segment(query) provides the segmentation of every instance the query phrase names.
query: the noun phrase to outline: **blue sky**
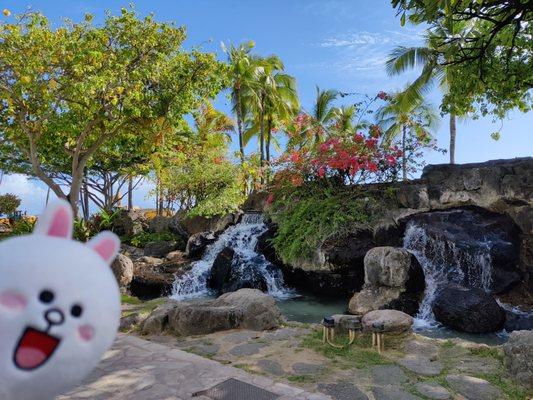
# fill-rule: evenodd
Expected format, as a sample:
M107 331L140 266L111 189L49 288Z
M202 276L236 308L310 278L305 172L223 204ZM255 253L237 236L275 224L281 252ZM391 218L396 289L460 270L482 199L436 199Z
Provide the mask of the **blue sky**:
M201 46L204 50L217 52L224 59L219 42L240 43L251 39L256 42L255 52L264 55L275 53L284 61L287 72L296 77L303 109L311 109L315 94L315 85L325 88L334 88L341 91L374 94L379 90L390 91L399 89L415 77L415 71L394 79L386 76L383 66L389 52L398 45L410 46L420 44L422 28L410 26L401 27L389 0L171 0L159 1L134 1L136 10L142 15L153 12L158 20L187 26L188 36L186 46ZM513 112L506 121L493 123L489 118L459 122L456 161L460 163L485 161L491 159L531 156L533 152L533 114ZM89 1L61 0L38 1L11 0L0 2L0 9L7 8L14 13L24 12L27 8L42 11L55 24L60 24L63 17L79 21L89 11L101 22L105 9L116 13L131 2L110 0L106 1L94 0ZM0 192L18 192L23 198L23 208L34 214L42 209L46 191L43 185L20 176L4 177ZM440 147L448 147L448 123L445 117L435 135ZM135 203L141 206L151 206L153 201L145 197L150 185L144 185L135 196ZM448 156L432 152L426 158L428 163L447 163ZM224 111L229 112L228 99L222 94L215 104ZM441 93L436 88L430 95L431 102L438 107ZM490 138L490 133L501 130L501 139L497 142ZM348 103L351 98L345 98L343 102Z

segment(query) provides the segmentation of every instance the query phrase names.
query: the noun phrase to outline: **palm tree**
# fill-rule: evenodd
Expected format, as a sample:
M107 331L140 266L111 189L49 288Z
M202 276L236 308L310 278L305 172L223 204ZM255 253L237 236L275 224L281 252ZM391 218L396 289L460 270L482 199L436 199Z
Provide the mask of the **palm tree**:
M386 63L386 68L389 75L398 75L409 69L421 66L422 70L420 74L417 78L400 96L400 102L415 104L427 92L431 89L435 81L437 81L442 91L447 94L452 78L451 70L445 66L448 60L443 60L442 42L439 38L446 37L459 30L459 26L456 24L448 28L440 27L427 33L424 47L398 47L394 49ZM457 111L452 108L449 115L450 135L450 142L449 151L451 164L455 164L456 123Z
M332 89L326 90L321 90L317 85L316 90L316 99L311 116L312 118L312 124L311 128L313 131L315 138L315 144L319 144L325 134L328 130L328 124L332 121L335 116L335 107L332 105L339 95L338 91Z
M233 110L237 118L237 128L239 140L239 149L242 164L245 158L244 149L245 145L244 136L244 125L246 117L249 111L244 100L250 90L254 80L254 59L250 54L251 49L254 47L254 43L251 41L236 47L231 45L229 50L223 45L223 50L228 53L228 61L230 66L232 82L231 91L231 95Z
M345 135L353 133L357 128L356 124L354 124L354 120L357 114L357 110L355 105L351 105L349 106L342 106L334 109L333 112L332 123L332 127L337 133L341 135Z
M402 180L407 181L407 167L406 142L408 133L415 134L419 137L429 135L428 131L434 130L438 124L438 116L435 112L433 107L422 99L415 100L413 103L404 102L402 97L403 93L392 95L392 99L388 103L377 110L376 115L377 124L383 129L383 145L389 146L396 137L401 134L402 160Z
M254 136L258 136L260 148L260 163L261 167L270 162L270 149L272 138L272 130L295 114L299 108L295 79L291 76L283 72L285 66L277 56L271 56L264 58L255 58L254 63L255 68L254 75L256 80L252 83L244 101L251 111L253 122L244 135L245 144Z

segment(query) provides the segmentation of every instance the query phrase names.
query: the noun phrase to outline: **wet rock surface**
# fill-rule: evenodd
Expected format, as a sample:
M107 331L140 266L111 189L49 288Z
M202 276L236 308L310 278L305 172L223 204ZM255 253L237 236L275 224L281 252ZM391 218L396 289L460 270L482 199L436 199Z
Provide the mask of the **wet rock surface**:
M505 321L505 313L493 297L482 289L476 288L467 288L455 285L450 285L442 288L438 291L432 306L433 311L437 320L448 326L460 331L472 333L485 333L498 331L503 328Z

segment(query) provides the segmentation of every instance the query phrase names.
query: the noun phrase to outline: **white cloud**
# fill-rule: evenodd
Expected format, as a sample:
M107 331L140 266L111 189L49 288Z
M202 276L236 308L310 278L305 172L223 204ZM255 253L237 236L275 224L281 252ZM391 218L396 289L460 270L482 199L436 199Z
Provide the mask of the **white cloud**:
M363 32L339 34L339 35L328 37L318 44L321 47L352 47L364 45L382 45L387 44L392 42L391 37L384 35L380 33L374 33L363 31Z
M0 187L0 194L12 193L20 197L22 201L19 210L26 211L30 214L37 214L41 212L45 204L47 190L43 186L42 184L35 180L31 179L24 175L18 174L14 174L10 175L4 175ZM51 194L51 198L56 197Z

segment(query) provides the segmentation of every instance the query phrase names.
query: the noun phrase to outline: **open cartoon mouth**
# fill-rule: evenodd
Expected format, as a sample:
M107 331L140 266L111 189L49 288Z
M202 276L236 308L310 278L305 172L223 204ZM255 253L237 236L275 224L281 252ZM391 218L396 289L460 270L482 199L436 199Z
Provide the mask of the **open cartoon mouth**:
M38 330L30 327L27 327L19 340L14 352L14 362L17 368L24 370L33 370L43 365L52 355L60 343L60 339L50 335L47 332Z

